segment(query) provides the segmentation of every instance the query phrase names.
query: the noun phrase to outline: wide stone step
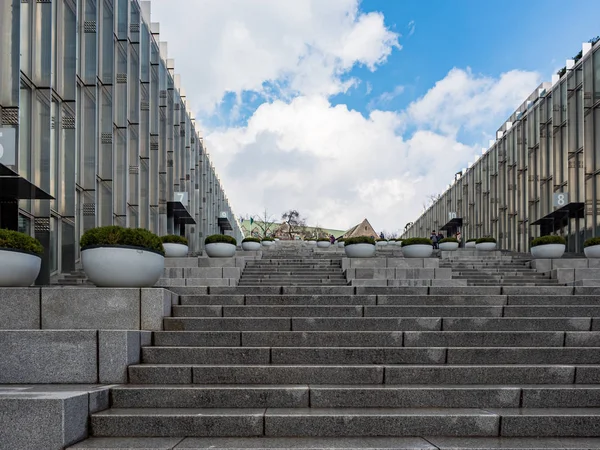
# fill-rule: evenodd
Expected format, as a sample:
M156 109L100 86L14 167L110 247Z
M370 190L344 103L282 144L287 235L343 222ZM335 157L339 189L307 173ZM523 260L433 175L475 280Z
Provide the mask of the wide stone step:
M507 317L501 318L479 317L468 318L458 317L444 317L442 320L442 329L449 331L560 331L564 330L569 331L587 331L592 329L592 318L572 318L550 317L545 318L535 317L519 318L521 317Z
M229 331L254 330L258 331L267 330L291 330L291 320L289 317L273 318L258 317L238 318L228 317L230 318L185 318L165 317L163 321L165 331L207 331L211 330L218 331Z
M284 437L280 438L272 437L228 438L217 437L177 438L90 438L69 448L68 450L100 450L134 448L140 448L156 450L187 449L238 450L244 449L311 450L322 449L343 450L478 450L484 449L505 450L593 450L600 449L600 438L523 438L473 437L469 438L439 437L430 437L426 440L422 438L404 437Z
M247 332L242 332L242 346L261 347L378 347L402 347L403 341L403 332L393 331L249 331Z
M347 286L348 282L345 280L317 279L308 279L304 280L298 279L279 280L265 279L260 280L251 280L253 281L240 280L238 284L240 286L319 286L323 285L336 286Z
M363 316L363 306L356 306L352 305L344 306L318 306L312 305L278 306L263 306L251 305L247 306L231 305L223 306L173 306L173 317L204 317L208 316L239 317L345 317L359 317Z
M547 364L521 365L517 364L501 365L451 365L447 364L413 365L277 365L181 365L140 364L129 366L129 381L134 384L324 384L330 384L333 380L337 384L384 384L398 385L411 384L457 384L464 385L479 384L494 385L517 384L583 384L597 384L600 379L600 365L563 365Z
M315 271L311 273L248 273L244 272L241 277L243 279L288 279L292 278L297 279L338 279L342 278L345 279L345 275L341 272L333 273L323 273Z

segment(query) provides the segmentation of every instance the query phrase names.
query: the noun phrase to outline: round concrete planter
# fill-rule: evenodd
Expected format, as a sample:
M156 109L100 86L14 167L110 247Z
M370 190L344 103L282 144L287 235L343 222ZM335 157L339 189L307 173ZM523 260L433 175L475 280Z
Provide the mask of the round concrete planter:
M242 249L245 251L257 251L261 249L261 243L259 242L247 241L249 242L242 242Z
M307 244L310 246L315 246L317 245L317 241L311 240L306 242L308 243Z
M152 287L162 275L164 270L164 258L162 254L139 247L121 246L104 246L102 247L89 247L82 249L81 256L83 268L89 280L97 286L102 287Z
M589 246L584 248L584 253L587 258L600 258L600 245L592 245L594 246Z
M358 244L352 244L344 247L345 253L347 257L352 258L366 258L375 256L376 247L374 245L366 243L360 243Z
M534 259L557 259L562 257L565 251L566 246L563 244L543 244L531 248L531 254Z
M476 248L476 242L474 241L470 241L472 242L466 242L465 244L465 248L469 248L473 249Z
M456 242L445 242L439 244L439 249L443 251L454 251L457 249L458 249L459 244Z
M317 241L317 247L320 248L329 248L331 246L331 242L329 241Z
M431 256L433 252L433 246L424 244L416 244L412 245L409 245L402 247L402 251L405 258L427 258Z
M163 247L165 251L165 257L187 257L189 249L187 245L180 244L174 243L163 243Z
M279 242L281 240L279 238L275 238L274 240L275 242Z
M377 241L376 244L379 247L385 247L389 245L388 241Z
M343 248L345 247L345 243L342 241L343 242L338 242L337 244L338 248Z
M477 243L476 245L476 249L480 251L492 251L496 249L496 243L492 242L485 242L483 243Z
M400 241L396 241L395 244L397 246L401 246L402 244L402 240L398 240Z
M262 240L261 245L265 247L270 247L274 245L276 243L273 241L263 241Z
M205 248L206 254L211 258L222 258L231 257L235 256L236 246L232 244L224 242L218 242L216 243L205 244Z
M32 253L24 251L12 249L2 248L0 251L0 287L26 287L32 285L35 281L39 273L41 266L41 257Z

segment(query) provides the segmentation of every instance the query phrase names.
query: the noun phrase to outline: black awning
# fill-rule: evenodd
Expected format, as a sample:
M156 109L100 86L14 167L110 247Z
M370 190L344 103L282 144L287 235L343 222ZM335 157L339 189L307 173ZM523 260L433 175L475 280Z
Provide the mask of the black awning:
M233 229L230 222L228 218L218 218L218 224L221 229L226 230L231 230Z
M2 164L0 164L0 198L15 200L23 199L40 200L52 200L55 198Z
M566 205L554 211L539 219L532 223L532 225L552 225L560 227L561 222L566 219L579 218L584 218L584 212L585 204L581 202L574 202Z
M461 218L453 218L443 226L439 230L446 231L451 231L455 230L459 227L461 227L463 223L463 219Z
M182 203L177 201L167 202L167 216L172 215L174 219L174 223L177 225L182 224L195 224L196 222L189 212Z

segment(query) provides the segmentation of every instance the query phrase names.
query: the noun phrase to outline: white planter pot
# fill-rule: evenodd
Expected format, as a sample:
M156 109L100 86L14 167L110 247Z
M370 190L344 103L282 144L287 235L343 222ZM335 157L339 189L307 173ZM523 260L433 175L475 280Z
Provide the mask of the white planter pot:
M531 248L531 253L534 259L554 259L561 258L565 251L566 246L563 244L546 244L542 245L538 245Z
M343 241L342 242L338 242L337 245L340 248L344 248L345 244Z
M415 245L410 245L402 247L402 251L405 258L427 258L431 256L433 252L433 246L424 244L413 244Z
M376 244L378 246L383 247L388 245L388 241L377 241Z
M400 246L402 245L402 241L396 241L395 244L396 246Z
M440 243L439 245L439 249L443 251L454 251L457 249L458 249L459 244L455 242L447 242L443 243Z
M235 256L236 246L232 244L223 242L216 242L218 243L205 244L205 250L207 255L212 258L222 258L231 257Z
M274 241L262 241L262 246L267 247L273 246L274 245Z
M327 241L318 241L317 243L317 247L322 248L329 248L331 244L331 242Z
M31 286L35 281L39 273L41 266L41 257L28 252L18 251L19 250L0 249L0 287L24 287Z
M249 241L247 242L242 242L242 249L245 251L256 251L261 249L261 243L259 242L255 242Z
M485 243L480 243L476 244L476 249L482 251L491 251L496 249L496 243L492 242L483 242Z
M474 241L470 241L472 242L468 242L465 244L465 248L476 248L476 242Z
M164 270L164 257L160 254L142 248L114 246L116 247L93 247L82 250L81 255L83 268L89 280L97 286L102 287L152 287L162 275Z
M594 246L589 246L584 248L584 253L587 258L600 258L600 245L592 245Z
M165 250L165 257L188 257L188 246L186 245L174 243L162 243Z
M281 240L279 238L275 238L274 240L275 242L279 242Z
M315 246L317 245L317 241L311 240L306 242L308 243L307 244L311 246Z
M375 256L376 249L375 245L364 243L360 243L358 244L352 244L344 247L345 253L347 257L352 258L366 258Z

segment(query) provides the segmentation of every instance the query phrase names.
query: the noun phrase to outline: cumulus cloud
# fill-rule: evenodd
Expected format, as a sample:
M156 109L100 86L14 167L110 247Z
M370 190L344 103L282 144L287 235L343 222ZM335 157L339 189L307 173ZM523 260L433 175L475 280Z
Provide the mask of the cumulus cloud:
M386 28L383 15L377 12L364 13L359 11L359 0L298 0L292 1L270 0L251 1L243 0L205 0L201 2L186 0L152 0L152 20L159 20L161 25L160 38L169 42L169 57L174 58L177 72L183 74L183 82L192 104L205 111L212 111L228 91L238 94L244 91L256 91L268 97L274 92L264 84L269 83L277 87L275 95L290 98L294 95L333 95L347 90L359 81L345 77L354 66L361 65L373 70L385 61L394 48L400 48L399 35Z

